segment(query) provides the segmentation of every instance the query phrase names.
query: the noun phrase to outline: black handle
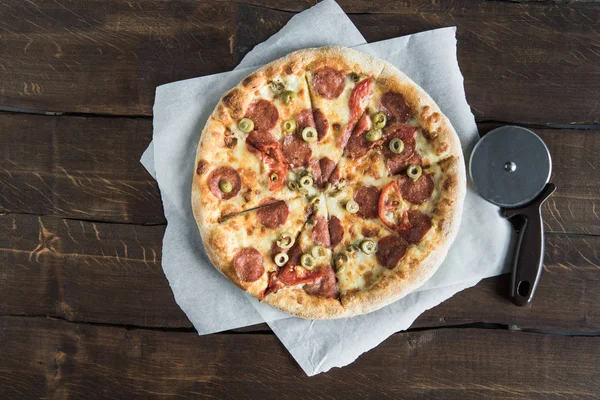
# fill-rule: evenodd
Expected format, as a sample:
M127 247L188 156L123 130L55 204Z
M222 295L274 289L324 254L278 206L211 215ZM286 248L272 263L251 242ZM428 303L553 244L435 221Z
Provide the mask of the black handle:
M511 298L514 303L519 306L523 306L529 303L533 297L541 275L543 265L544 249L544 230L541 209L542 204L556 190L556 186L552 183L548 183L537 198L532 202L522 208L512 209L503 209L505 218L512 218L516 216L523 216L524 222L520 230L515 255L512 272L511 287Z

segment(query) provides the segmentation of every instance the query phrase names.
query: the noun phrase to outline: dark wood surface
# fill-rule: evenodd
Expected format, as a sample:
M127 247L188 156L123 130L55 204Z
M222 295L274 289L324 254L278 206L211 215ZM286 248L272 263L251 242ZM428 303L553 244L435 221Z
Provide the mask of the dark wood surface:
M600 3L585 1L412 1L394 2L354 0L339 3L369 42L444 26L457 25L459 63L465 77L466 92L482 134L503 123L532 127L550 147L554 165L552 181L560 188L543 208L547 241L543 277L532 305L518 309L506 300L508 275L487 279L421 315L408 332L397 333L349 366L308 379L265 324L200 338L175 302L160 265L162 237L166 223L157 186L138 161L152 134L151 112L156 85L232 69L250 49L277 31L295 14L315 1L153 1L83 0L43 2L12 0L0 2L0 399L211 397L215 398L545 398L592 398L600 395L600 305Z

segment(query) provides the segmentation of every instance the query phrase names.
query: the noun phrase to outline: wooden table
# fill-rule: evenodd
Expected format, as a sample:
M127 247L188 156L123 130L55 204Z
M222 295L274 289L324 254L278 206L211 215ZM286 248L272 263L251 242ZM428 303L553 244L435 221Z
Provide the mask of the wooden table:
M0 268L0 398L124 398L207 396L213 398L483 398L586 398L600 395L600 54L600 3L572 1L410 1L348 0L340 3L369 42L446 26L457 25L459 60L465 79L466 93L482 133L500 124L516 124L533 128L549 146L554 162L553 180L560 189L544 206L547 241L544 272L533 306L518 308L505 299L508 276L487 279L420 316L409 331L397 333L347 367L308 379L266 325L199 337L175 301L160 266L162 237L165 225L158 186L137 160L151 139L153 98L156 85L232 69L252 47L276 32L295 14L315 3L311 0L225 2L221 1L7 0L0 3Z

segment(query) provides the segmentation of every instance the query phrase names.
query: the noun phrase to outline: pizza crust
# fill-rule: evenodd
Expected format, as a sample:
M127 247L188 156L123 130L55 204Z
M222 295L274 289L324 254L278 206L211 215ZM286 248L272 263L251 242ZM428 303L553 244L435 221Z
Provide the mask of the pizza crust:
M227 241L227 235L219 224L224 214L244 211L244 205L233 202L223 210L219 201L214 200L207 183L207 176L211 169L218 165L236 164L243 160L223 160L223 153L215 150L223 147L222 143L226 135L235 135L227 128L244 116L245 110L261 88L278 77L299 76L326 66L348 73L355 72L371 76L376 79L376 83L403 94L413 114L422 126L436 153L443 160L440 164L444 173L438 205L432 218L433 228L424 241L410 247L402 266L393 270L367 290L348 294L342 300L321 298L307 294L300 286L286 287L266 296L263 301L284 311L303 318L318 319L345 318L373 311L385 306L412 292L432 276L442 262L455 237L459 227L466 188L466 173L459 139L451 124L428 94L405 75L389 63L350 49L335 46L296 51L257 70L223 96L203 130L198 147L192 184L192 208L208 256L215 267L239 287L256 297L260 298L268 283L268 269L256 282L241 282L232 266L233 248ZM260 188L266 184L256 170L260 164L249 165L247 173L240 173L244 186Z

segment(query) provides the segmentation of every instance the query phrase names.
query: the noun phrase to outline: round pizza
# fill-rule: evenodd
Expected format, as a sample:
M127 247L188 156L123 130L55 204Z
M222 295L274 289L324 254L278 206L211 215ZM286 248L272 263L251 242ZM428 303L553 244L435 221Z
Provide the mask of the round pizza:
M458 137L451 124L431 98L417 85L391 64L348 48L325 47L296 51L257 70L222 97L205 126L198 147L192 186L193 211L208 255L213 265L235 284L261 301L299 317L315 319L343 318L374 311L410 293L430 278L442 262L458 230L466 187L464 161Z

